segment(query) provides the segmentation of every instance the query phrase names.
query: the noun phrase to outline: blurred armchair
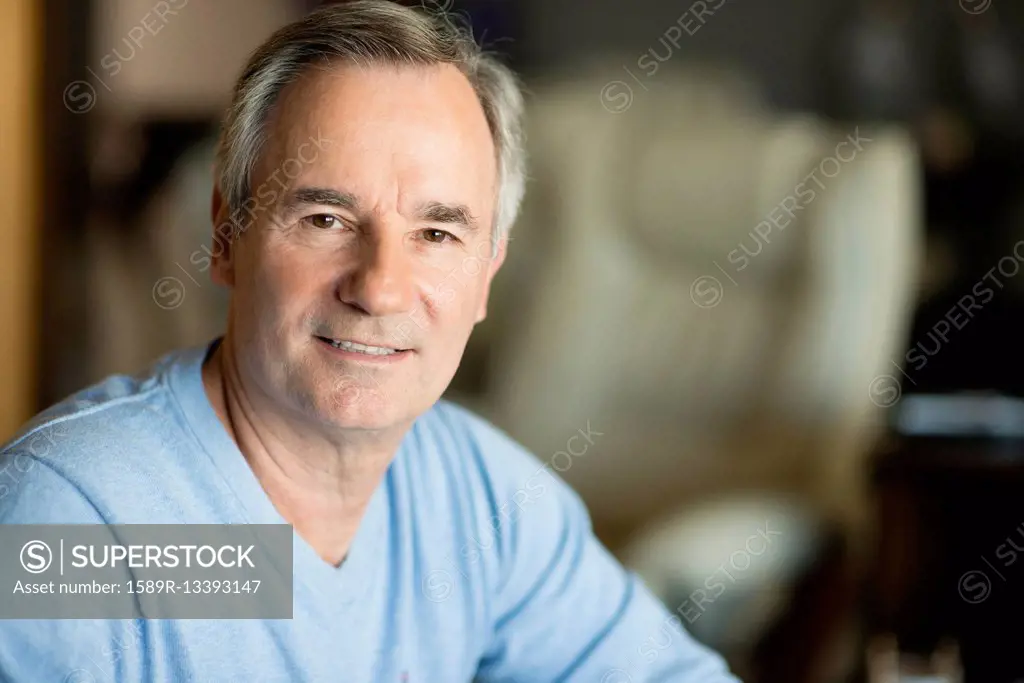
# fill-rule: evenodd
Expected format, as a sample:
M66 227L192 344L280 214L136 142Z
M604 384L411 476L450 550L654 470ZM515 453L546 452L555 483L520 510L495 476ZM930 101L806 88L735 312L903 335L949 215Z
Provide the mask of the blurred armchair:
M609 82L608 74L623 73L617 64L534 86L528 128L532 178L503 272L495 281L490 313L472 343L488 357L486 401L476 407L559 471L586 499L598 533L669 600L668 572L700 584L706 568L728 560L720 533L717 548L697 545L693 524L743 530L744 524L699 512L726 496L741 497L752 532L771 514L783 515L792 537L809 542L826 520L854 541L862 539L864 458L877 431L880 409L899 389L887 379L901 355L917 276L921 223L916 152L908 135L894 127L832 127L810 116L777 113L764 106L748 83L728 72L702 68L660 72L643 82ZM601 433L582 455L552 458L579 428ZM806 555L802 541L789 557Z

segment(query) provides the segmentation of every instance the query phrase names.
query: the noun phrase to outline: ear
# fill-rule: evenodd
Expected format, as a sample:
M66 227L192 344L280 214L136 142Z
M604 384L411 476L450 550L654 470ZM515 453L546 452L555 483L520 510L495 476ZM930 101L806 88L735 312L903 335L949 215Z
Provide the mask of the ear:
M487 312L487 305L489 297L491 282L504 261L507 251L507 246L508 238L504 238L499 241L497 252L487 263L487 271L476 319L476 323L482 322L486 318Z
M230 211L218 186L215 184L211 201L211 218L213 226L212 242L210 254L211 262L211 280L216 284L227 287L233 287L235 278L233 254L234 242L237 236L234 223L230 219Z

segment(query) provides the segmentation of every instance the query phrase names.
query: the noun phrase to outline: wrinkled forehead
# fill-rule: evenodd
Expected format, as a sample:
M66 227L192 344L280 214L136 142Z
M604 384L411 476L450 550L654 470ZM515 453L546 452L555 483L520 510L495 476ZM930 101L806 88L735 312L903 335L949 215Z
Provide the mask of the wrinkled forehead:
M344 64L326 68L313 66L283 90L267 121L265 141L254 172L254 180L275 174L286 181L372 193L396 181L402 193L446 195L417 198L422 200L457 201L471 205L478 212L492 212L497 186L497 167L494 143L481 103L467 78L453 65L405 66ZM480 218L490 223L490 213Z

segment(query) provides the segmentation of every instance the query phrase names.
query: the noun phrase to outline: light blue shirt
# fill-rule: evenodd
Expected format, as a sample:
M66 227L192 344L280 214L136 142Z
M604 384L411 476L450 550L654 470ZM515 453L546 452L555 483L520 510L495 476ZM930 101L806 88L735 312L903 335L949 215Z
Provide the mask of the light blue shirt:
M718 656L694 642L634 575L625 571L593 536L586 511L578 496L545 465L497 429L461 408L442 400L415 422L369 505L345 562L335 569L296 534L292 620L0 620L0 680L19 683L340 682L450 683L484 681L623 683L627 681L734 682ZM284 523L207 400L200 373L208 345L167 355L141 377L114 376L42 412L2 449L0 464L0 523Z

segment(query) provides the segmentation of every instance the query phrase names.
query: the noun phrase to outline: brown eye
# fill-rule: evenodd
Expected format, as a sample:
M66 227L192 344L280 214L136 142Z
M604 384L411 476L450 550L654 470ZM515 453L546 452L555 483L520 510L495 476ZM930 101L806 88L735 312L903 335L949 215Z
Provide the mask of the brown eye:
M336 217L328 214L317 214L307 218L307 221L314 227L320 229L329 229L339 227L340 222Z
M437 229L427 229L422 233L428 242L437 243L442 243L446 241L446 239L453 236L449 233L445 231Z

